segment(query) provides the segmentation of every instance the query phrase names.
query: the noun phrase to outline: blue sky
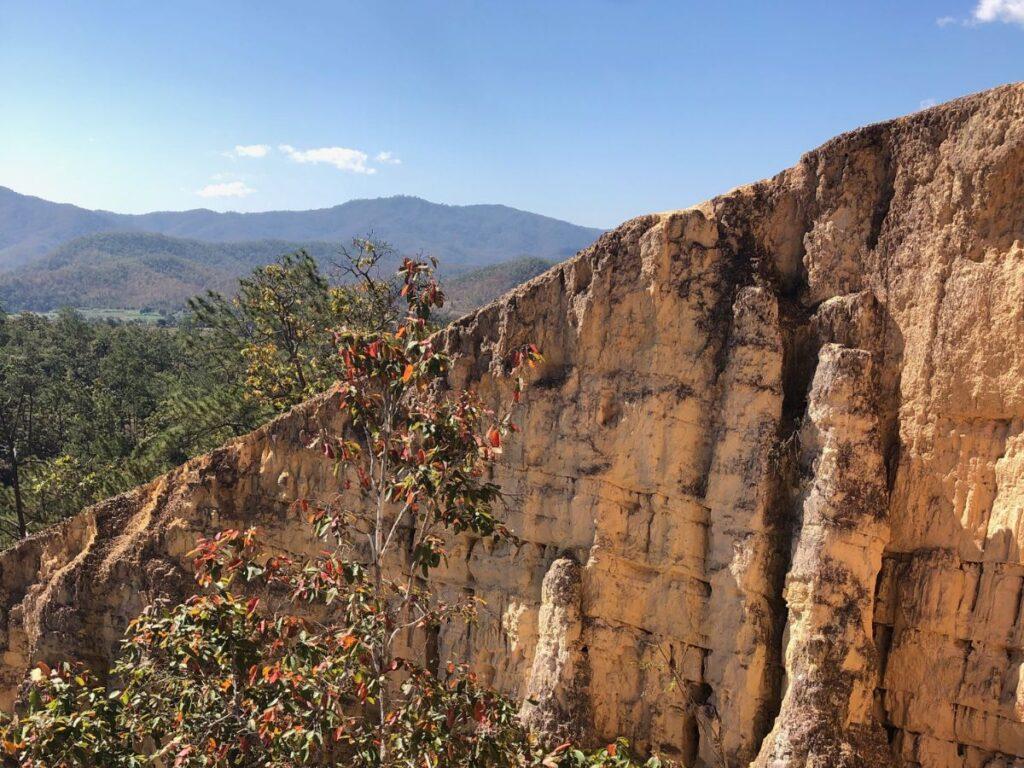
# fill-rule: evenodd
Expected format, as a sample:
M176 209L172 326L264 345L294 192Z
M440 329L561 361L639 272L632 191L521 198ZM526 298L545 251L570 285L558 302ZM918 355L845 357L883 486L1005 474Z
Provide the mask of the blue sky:
M325 207L356 198L409 193L444 203L498 202L594 226L611 226L635 214L687 205L792 165L802 152L847 129L1024 77L1024 0L958 0L863 2L645 2L634 0L475 2L225 2L64 2L0 0L0 185L58 201L125 212L203 207L230 211Z

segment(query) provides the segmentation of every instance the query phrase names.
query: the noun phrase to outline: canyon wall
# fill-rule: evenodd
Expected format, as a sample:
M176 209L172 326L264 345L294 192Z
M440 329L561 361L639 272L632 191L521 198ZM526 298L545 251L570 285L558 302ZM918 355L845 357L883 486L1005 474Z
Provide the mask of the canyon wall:
M520 544L459 538L441 578L443 591L472 591L488 604L477 626L441 633L440 652L468 657L486 681L526 699L525 715L574 727L597 741L621 734L690 766L904 766L998 768L1024 765L1024 349L1024 86L1014 84L844 135L805 155L793 169L686 210L640 217L605 235L591 248L444 331L444 343L459 356L452 384L473 385L494 401L509 394L500 362L517 345L533 341L545 352L517 419L523 434L507 448L497 475L508 495L507 517ZM331 469L301 445L303 435L337 416L330 393L136 491L98 505L0 556L0 698L8 705L32 660L73 656L104 667L126 622L153 596L179 593L189 581L185 554L199 534L237 523L260 525L282 548L308 548L304 525L287 512L291 500L330 491Z

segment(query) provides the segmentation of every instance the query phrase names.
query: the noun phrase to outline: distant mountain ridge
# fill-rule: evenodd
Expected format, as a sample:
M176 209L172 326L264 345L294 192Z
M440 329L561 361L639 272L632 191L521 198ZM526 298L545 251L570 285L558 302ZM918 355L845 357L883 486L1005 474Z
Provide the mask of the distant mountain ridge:
M409 196L354 200L329 208L304 211L272 211L256 213L220 213L205 209L132 215L80 208L73 205L55 203L0 187L0 271L26 265L79 236L113 232L144 232L223 243L271 239L294 242L331 241L340 243L371 232L403 251L422 251L435 254L451 267L480 267L523 256L562 260L592 242L602 231L501 205L444 205Z
M104 212L92 211L69 204L54 203L35 197L20 194L0 185L0 270L17 266L48 252L62 243L79 236L118 228Z

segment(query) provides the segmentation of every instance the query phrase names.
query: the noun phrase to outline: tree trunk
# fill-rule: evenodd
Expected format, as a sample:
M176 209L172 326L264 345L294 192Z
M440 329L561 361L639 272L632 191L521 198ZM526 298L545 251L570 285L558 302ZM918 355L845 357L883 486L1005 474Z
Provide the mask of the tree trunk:
M24 539L27 535L27 528L24 509L24 505L20 487L19 476L19 469L17 449L13 447L10 452L12 471L12 479L18 528L19 538Z

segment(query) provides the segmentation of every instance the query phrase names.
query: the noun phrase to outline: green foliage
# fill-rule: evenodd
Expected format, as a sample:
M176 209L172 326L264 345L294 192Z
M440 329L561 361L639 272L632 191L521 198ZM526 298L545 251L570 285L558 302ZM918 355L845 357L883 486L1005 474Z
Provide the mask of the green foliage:
M243 361L239 379L244 379L246 396L275 410L284 410L327 388L339 376L340 366L334 347L334 329L345 326L380 329L395 322L394 294L391 283L378 277L375 270L380 260L394 258L388 245L366 239L354 241L354 251L342 250L345 261L343 268L357 279L342 285L331 285L321 272L315 260L304 251L282 257L272 264L258 268L238 283L237 293L232 299L213 292L188 302L196 324L206 331L202 339L207 352L227 361Z
M0 489L0 532L7 537L24 535L28 531L61 516L70 504L78 504L102 485L87 475L126 451L135 439L145 413L153 405L155 396L144 374L168 366L166 335L135 328L90 325L71 313L62 313L54 322L30 315L6 318L0 330ZM67 493L53 493L50 482L78 475Z
M113 323L88 323L75 313L64 311L52 320L29 314L7 317L0 326L0 546L76 512L96 500L126 490L231 437L252 430L267 414L267 410L242 398L237 373L204 352L192 339L200 335L197 330Z
M243 372L247 393L277 409L284 409L329 386L333 373L328 352L331 343L330 328L335 326L330 288L312 258L301 252L255 270L251 276L239 281L237 296L232 299L213 293L191 300L189 306L198 324L208 330L207 346L217 352L243 361Z
M177 606L153 604L129 627L111 688L98 683L87 670L64 664L53 670L41 664L33 670L22 716L0 720L4 766L23 768L131 768L172 764L180 768L247 768L345 765L354 768L414 766L456 767L637 768L624 740L590 753L566 742L552 748L520 725L513 702L482 686L467 669L449 664L440 675L399 656L381 673L372 662L372 647L387 630L368 571L324 556L302 566L281 557L267 557L254 532L227 531L201 543L196 552L197 576L206 586L204 592ZM315 621L289 612L297 603L312 611L332 607L331 619ZM282 597L276 603L247 594L256 586L276 585ZM377 716L382 689L395 688L383 727ZM643 767L659 768L661 762L651 758Z
M87 670L64 664L53 671L41 663L31 673L26 719L15 725L8 720L3 728L3 765L21 768L69 768L73 766L103 766L107 768L140 768L148 763L134 752L131 741L134 734L123 729L120 724L123 702L97 683Z

